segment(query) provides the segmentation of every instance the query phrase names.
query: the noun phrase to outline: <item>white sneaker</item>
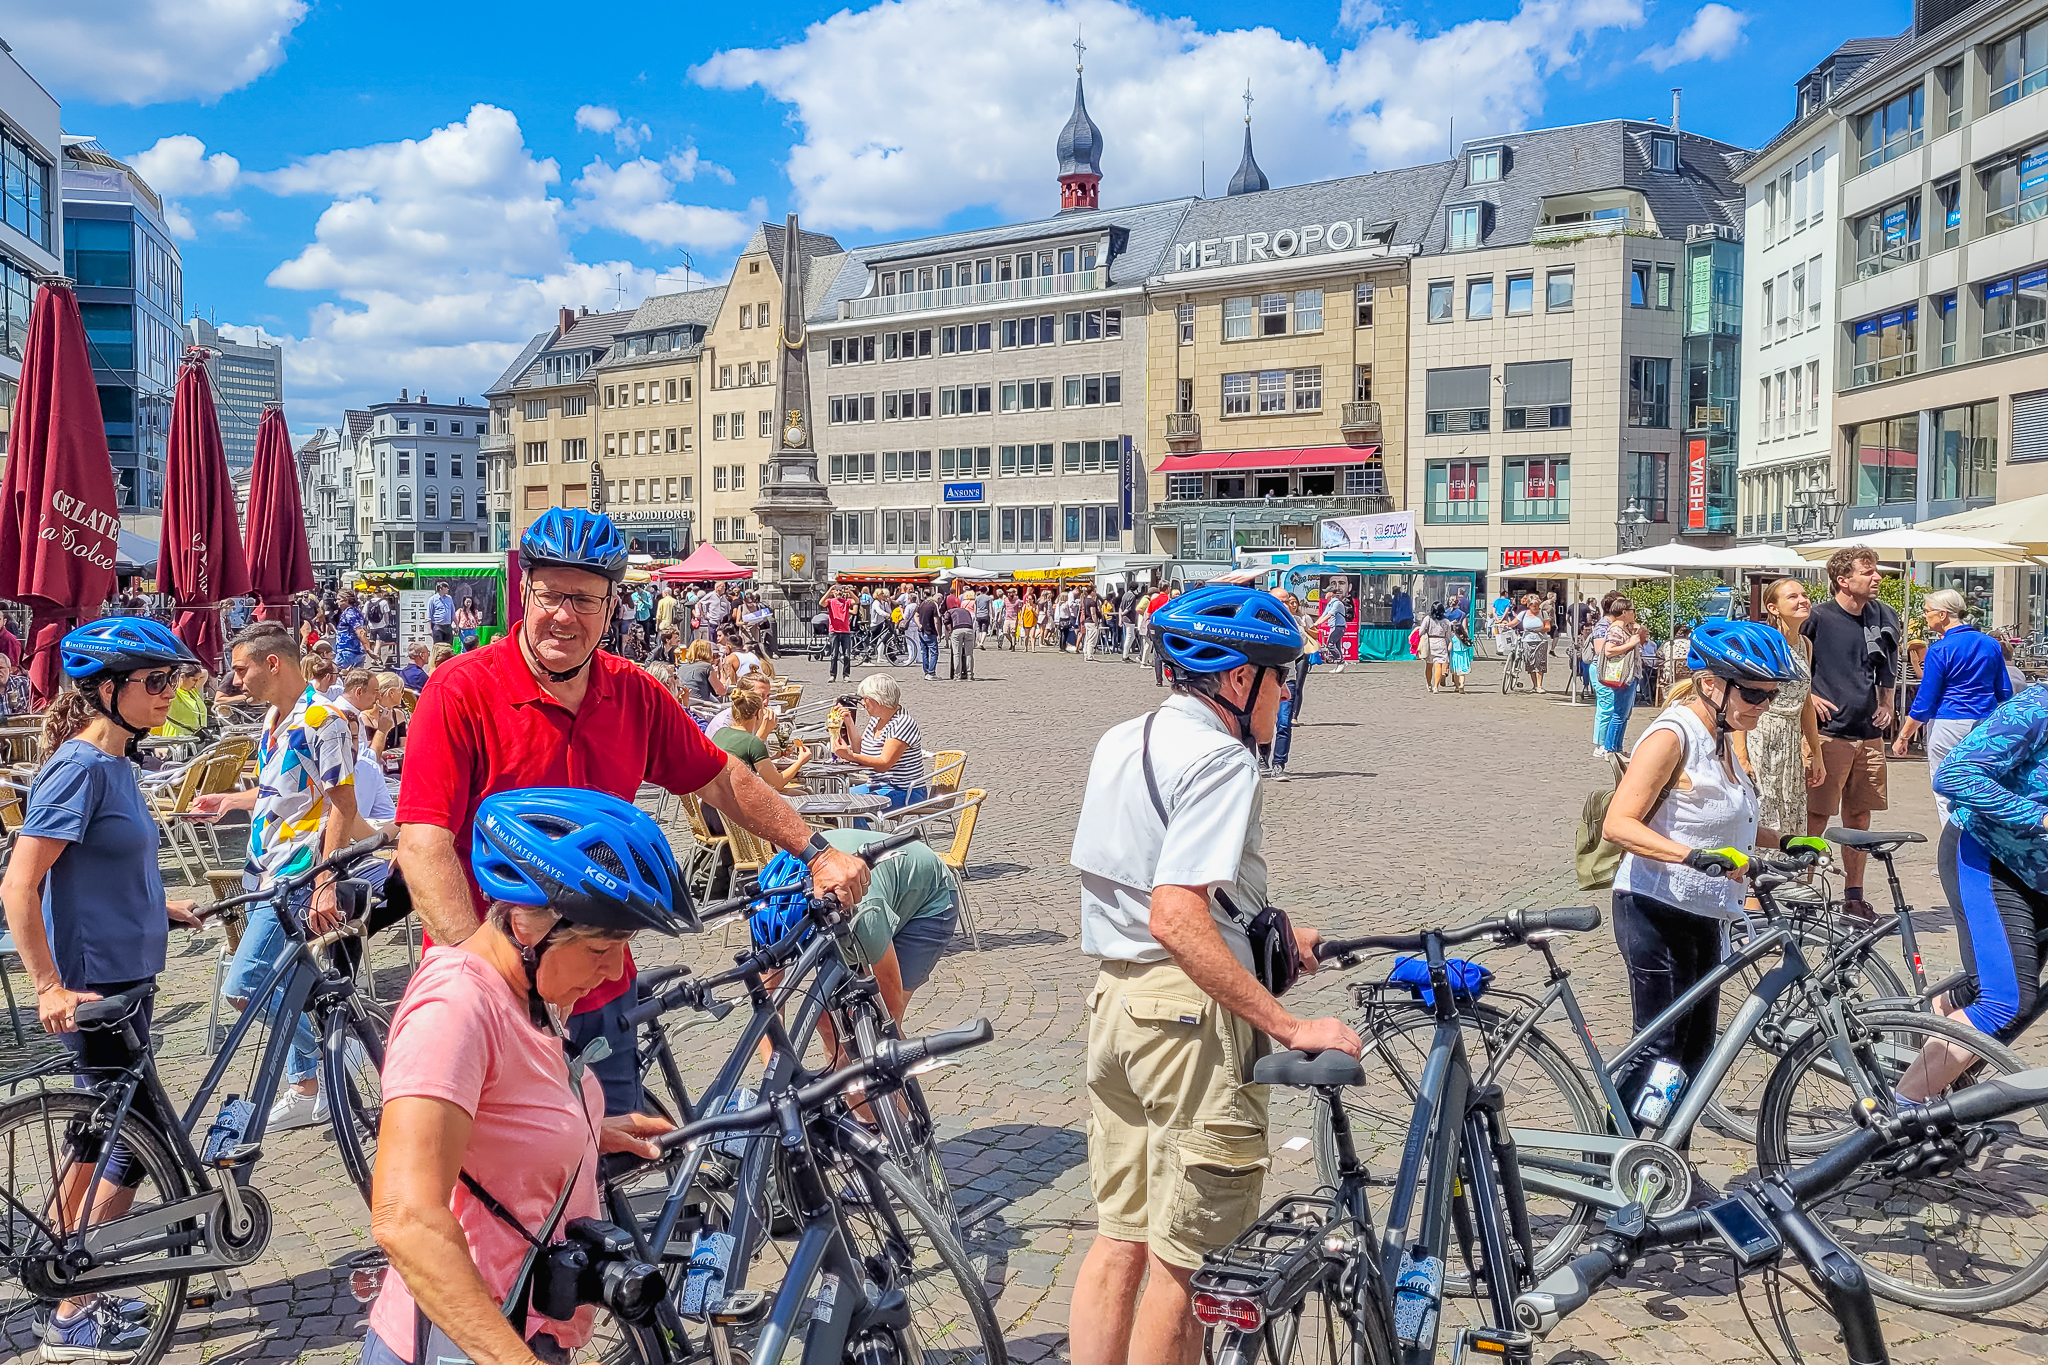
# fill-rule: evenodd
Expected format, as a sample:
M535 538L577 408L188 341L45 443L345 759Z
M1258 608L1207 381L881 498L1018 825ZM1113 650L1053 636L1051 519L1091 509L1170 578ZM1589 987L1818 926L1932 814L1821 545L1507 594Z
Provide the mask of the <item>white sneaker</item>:
M1332 672L1336 673L1340 673L1344 671L1345 665L1341 663L1333 667Z
M326 1111L321 1096L305 1094L294 1087L288 1087L272 1106L266 1122L266 1133L277 1133L314 1125L326 1121Z

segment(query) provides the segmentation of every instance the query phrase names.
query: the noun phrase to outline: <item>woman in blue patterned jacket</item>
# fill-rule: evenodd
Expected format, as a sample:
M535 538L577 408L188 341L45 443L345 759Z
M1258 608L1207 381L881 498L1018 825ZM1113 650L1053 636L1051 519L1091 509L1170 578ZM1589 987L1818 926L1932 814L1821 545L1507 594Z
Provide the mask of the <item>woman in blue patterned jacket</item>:
M1949 902L1955 908L1960 949L1968 978L1936 1005L1944 1014L1962 1013L1975 1028L2005 1043L2017 1037L2048 1005L2041 981L2041 938L2048 933L2048 687L2034 685L2001 706L1951 749L1933 780L1934 792L1949 803L1950 815L1939 845L1940 872ZM1940 1092L1968 1064L1969 1056L1934 1043L1900 1082L1900 1094L1915 1101Z

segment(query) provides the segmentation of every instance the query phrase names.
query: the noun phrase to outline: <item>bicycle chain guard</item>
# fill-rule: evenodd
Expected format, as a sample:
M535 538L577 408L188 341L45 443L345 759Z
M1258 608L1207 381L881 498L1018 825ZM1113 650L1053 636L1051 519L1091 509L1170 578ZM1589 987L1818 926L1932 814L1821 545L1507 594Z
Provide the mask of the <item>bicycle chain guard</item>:
M1682 1211L1689 1205L1693 1182L1692 1170L1684 1158L1675 1150L1659 1142L1642 1139L1623 1145L1610 1162L1611 1178L1616 1192L1626 1199L1642 1203L1651 1217L1665 1217Z

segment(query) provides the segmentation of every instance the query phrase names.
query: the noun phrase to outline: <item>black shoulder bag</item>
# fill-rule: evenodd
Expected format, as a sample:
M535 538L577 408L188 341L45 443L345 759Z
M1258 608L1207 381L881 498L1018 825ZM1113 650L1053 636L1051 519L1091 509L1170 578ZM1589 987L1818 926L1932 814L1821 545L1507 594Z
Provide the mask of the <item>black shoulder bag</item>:
M1253 975L1277 999L1297 981L1302 974L1298 944L1291 922L1283 910L1267 904L1255 914L1247 914L1220 888L1213 893L1225 913L1248 937L1253 960ZM1143 770L1152 804L1164 827L1169 823L1169 813L1160 792L1150 756L1149 739L1156 712L1144 722L1141 753Z

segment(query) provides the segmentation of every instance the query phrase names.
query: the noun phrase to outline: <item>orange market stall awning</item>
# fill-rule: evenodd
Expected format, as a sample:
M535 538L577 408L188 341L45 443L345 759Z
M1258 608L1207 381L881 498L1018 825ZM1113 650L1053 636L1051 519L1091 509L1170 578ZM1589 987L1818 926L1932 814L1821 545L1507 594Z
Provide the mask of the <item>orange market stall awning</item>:
M1170 474L1206 472L1221 470L1252 470L1333 466L1368 463L1379 459L1380 445L1360 446L1336 445L1299 448L1238 451L1206 451L1180 455L1169 454L1152 472Z
M754 569L737 565L713 546L707 544L701 546L684 561L655 571L651 576L657 581L670 583L681 582L726 581L746 579L754 576Z
M930 582L939 570L924 568L857 567L835 572L834 577L835 582L847 584L867 584L901 582Z

